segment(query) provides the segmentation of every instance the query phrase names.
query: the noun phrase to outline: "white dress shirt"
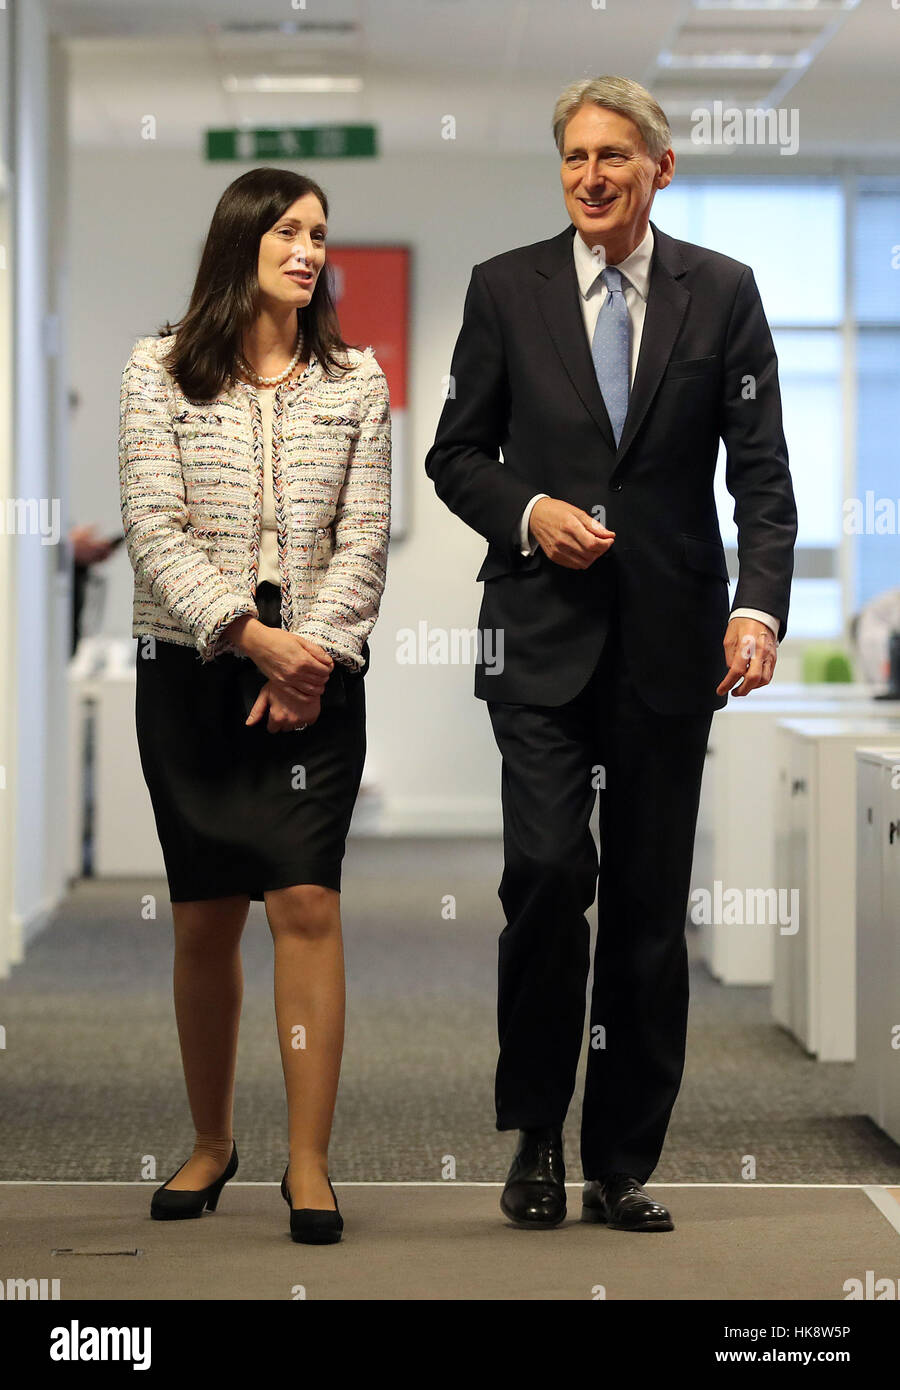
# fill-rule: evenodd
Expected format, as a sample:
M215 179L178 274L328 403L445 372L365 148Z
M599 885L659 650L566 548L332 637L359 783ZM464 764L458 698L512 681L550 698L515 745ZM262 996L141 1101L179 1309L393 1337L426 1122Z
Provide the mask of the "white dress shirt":
M652 228L648 226L645 236L632 253L616 266L625 278L624 297L629 314L631 334L630 367L630 385L633 385L640 349L648 296L654 241ZM573 254L585 329L589 346L592 342L601 306L609 292L600 279L600 275L607 264L602 244L592 251L577 231L573 237ZM531 498L523 514L520 527L521 551L523 555L532 555L538 547L529 530L530 516L535 503L549 494L540 493ZM771 629L777 639L781 620L769 614L751 608L735 608L730 617L746 616L762 622Z

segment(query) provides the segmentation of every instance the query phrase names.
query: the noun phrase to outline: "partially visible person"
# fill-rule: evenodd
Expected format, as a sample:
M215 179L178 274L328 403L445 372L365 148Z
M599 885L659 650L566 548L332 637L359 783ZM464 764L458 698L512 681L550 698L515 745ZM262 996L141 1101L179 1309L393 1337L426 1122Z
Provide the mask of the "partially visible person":
M81 622L90 568L106 560L124 539L123 535L108 538L96 537L94 523L71 528L69 534L73 566L73 596L71 645L70 656L75 654L81 634Z
M900 589L894 588L882 592L869 601L851 621L850 634L855 653L858 670L862 680L875 686L893 685L891 674L891 638L900 633Z

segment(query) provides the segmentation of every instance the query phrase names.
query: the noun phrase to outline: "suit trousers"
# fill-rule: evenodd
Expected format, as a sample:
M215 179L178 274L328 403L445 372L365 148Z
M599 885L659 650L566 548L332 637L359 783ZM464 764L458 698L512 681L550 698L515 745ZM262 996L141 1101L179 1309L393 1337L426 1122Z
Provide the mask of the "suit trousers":
M590 957L590 932L584 913L598 895L598 930L595 948L587 1067L581 1129L581 1158L585 1181L622 1171L646 1182L658 1162L684 1068L689 989L685 931L699 795L712 711L684 716L658 714L641 701L625 666L614 604L609 633L591 678L575 699L556 707L488 701L489 714L502 761L504 864L499 893L506 921L499 943L498 1019L499 1051L495 1091L498 1130L562 1125L574 1090L582 1044ZM600 855L590 823L599 794ZM666 680L666 649L661 645L660 681Z

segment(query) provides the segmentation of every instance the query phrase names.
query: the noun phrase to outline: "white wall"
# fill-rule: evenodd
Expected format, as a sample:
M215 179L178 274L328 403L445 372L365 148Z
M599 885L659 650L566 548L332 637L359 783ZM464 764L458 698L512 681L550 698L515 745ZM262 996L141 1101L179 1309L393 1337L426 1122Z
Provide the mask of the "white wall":
M14 756L15 740L13 687L15 666L13 565L15 546L0 525L0 979L5 977L19 941L13 942L14 822ZM12 386L12 270L13 236L11 125L12 11L0 9L0 499L13 493Z
M4 587L3 646L11 670L4 689L3 732L9 742L0 759L7 766L8 861L12 892L0 928L3 946L0 968L21 958L24 944L41 926L64 889L63 813L68 797L65 755L65 635L68 579L61 481L67 472L59 432L59 398L66 372L60 360L57 311L65 257L65 116L62 54L49 36L45 0L15 1L8 13L13 66L10 159L12 170L8 260L12 303L12 445L3 478L3 501L10 497L45 510L46 520L59 519L55 536L33 527L5 538L6 583Z

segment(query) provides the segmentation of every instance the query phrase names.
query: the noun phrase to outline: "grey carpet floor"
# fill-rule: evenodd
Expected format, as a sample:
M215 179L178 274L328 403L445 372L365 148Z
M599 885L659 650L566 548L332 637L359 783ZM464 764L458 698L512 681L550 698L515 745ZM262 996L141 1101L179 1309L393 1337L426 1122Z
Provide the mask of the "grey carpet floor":
M635 1236L580 1222L577 1189L569 1191L570 1218L556 1230L522 1232L504 1221L497 1207L496 1187L335 1187L347 1227L340 1245L317 1248L291 1242L286 1209L276 1187L244 1187L239 1181L227 1187L218 1210L195 1221L156 1223L149 1218L146 1195L134 1186L32 1187L12 1212L0 1212L3 1269L59 1281L59 1299L190 1300L471 1300L845 1300L845 1280L896 1271L897 1233L861 1190L671 1189L651 1183L651 1192L674 1210L675 1230L662 1236ZM672 1354L682 1359L692 1343L688 1321ZM20 1189L0 1189L0 1202ZM73 1253L50 1255L61 1246Z
M496 940L503 923L497 891L501 866L500 842L480 840L383 840L354 837L348 843L342 904L348 973L348 1030L330 1161L335 1181L439 1181L451 1160L458 1180L499 1181L505 1176L513 1137L494 1130ZM79 881L8 980L0 982L0 1021L7 1031L0 1105L0 1180L135 1180L146 1175L148 1160L162 1180L187 1157L192 1133L182 1079L171 995L171 910L164 881ZM655 1182L741 1181L745 1155L754 1158L758 1182L900 1182L900 1149L858 1112L851 1064L817 1064L769 1020L767 989L722 987L705 973L692 939L692 1002L686 1073ZM286 1158L286 1112L272 1005L272 945L262 904L253 904L243 940L245 988L235 1105L241 1180L270 1181L280 1177ZM578 1179L579 1084L567 1124L568 1176ZM143 920L141 898L156 893L158 919ZM442 918L442 898L455 895L456 919Z

